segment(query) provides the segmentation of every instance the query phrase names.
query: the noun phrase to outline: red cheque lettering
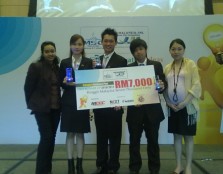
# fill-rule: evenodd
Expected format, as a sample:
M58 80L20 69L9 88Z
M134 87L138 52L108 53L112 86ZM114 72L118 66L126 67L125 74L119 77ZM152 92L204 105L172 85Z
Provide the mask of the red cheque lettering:
M135 79L135 85L136 87L143 86L151 86L153 83L151 78L146 78L148 79L143 78L141 79Z
M121 80L121 84L122 88L124 88L128 87L128 80Z
M146 81L147 83L146 79L142 78L141 80L141 84L142 86L146 86L147 85Z
M115 87L118 88L123 88L132 87L132 80L121 80L119 81L115 81Z
M121 88L121 86L120 81L115 81L115 88Z
M136 87L140 86L140 80L139 79L135 79L135 85Z
M151 78L147 78L147 82L148 86L152 85L153 83Z

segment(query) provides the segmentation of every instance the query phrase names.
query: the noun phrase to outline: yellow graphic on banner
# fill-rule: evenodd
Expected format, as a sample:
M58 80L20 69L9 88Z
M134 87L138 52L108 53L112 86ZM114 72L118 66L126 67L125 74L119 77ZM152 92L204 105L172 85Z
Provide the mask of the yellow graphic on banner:
M85 94L84 96L80 98L80 108L86 108L86 105L88 98Z
M207 57L200 57L197 62L197 64L201 81L202 88L202 92L200 106L201 111L200 115L200 119L198 123L198 130L197 135L195 138L195 142L202 144L223 144L223 136L220 132L220 128L223 127L221 124L221 119L223 111L223 86L222 88L223 80L223 26L219 24L215 24L207 26L203 33L203 38L205 43L209 47L213 54Z

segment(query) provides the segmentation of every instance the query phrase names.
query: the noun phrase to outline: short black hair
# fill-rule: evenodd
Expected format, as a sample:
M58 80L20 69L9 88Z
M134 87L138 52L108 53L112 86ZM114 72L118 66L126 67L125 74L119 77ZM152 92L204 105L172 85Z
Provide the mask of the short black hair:
M113 35L115 39L115 42L117 42L117 39L118 35L115 29L110 28L106 28L101 34L101 38L103 41L104 35L108 34L109 35Z
M130 44L130 50L133 55L137 47L141 46L145 48L147 51L147 43L143 40L139 38L132 40Z

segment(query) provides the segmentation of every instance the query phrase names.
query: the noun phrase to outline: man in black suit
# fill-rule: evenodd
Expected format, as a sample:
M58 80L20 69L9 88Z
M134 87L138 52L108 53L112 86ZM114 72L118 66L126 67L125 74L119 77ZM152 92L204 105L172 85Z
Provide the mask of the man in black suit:
M95 173L101 174L105 174L109 173L112 174L117 172L120 167L119 158L121 141L122 127L122 117L123 111L122 107L113 107L115 108L110 108L94 109L94 114L95 122L97 137L97 158L96 162L97 170ZM115 53L114 49L117 43L117 37L118 37L117 33L114 29L108 28L102 32L101 36L102 40L102 44L104 51L104 55L100 56L100 60L103 68L112 68L127 67L127 60L121 56Z
M137 174L142 166L142 161L140 153L140 140L144 129L147 140L148 167L151 174L158 174L160 169L160 159L158 139L158 135L160 123L164 118L164 116L160 102L157 104L151 104L132 106L128 106L127 113L127 120L128 128L130 136L130 142L129 149L130 155L129 168L131 174ZM159 81L160 87L159 94L165 89L166 85L165 77L163 73L163 69L161 63L156 61L149 60L147 57L147 45L145 41L141 39L134 39L130 44L130 50L136 61L128 65L130 66L153 65L154 67L156 77L158 75L160 80Z

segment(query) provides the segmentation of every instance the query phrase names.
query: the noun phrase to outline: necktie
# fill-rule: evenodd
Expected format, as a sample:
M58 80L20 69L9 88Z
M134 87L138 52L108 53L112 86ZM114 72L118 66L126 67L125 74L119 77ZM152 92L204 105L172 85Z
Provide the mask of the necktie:
M109 56L104 56L103 61L103 68L105 68L108 62Z

